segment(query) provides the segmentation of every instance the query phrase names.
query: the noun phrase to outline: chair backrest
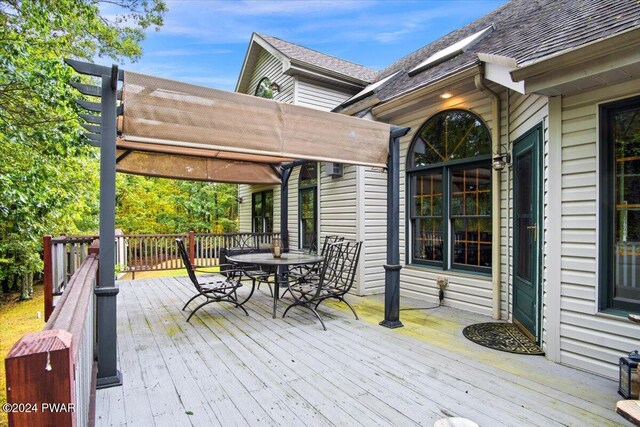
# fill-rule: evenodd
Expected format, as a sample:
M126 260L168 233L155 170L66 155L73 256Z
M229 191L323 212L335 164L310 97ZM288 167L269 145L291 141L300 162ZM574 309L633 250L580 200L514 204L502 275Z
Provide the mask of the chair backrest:
M350 290L354 282L361 250L362 242L343 242L328 244L326 248L325 260L321 270L321 277L316 296L322 294L324 290L330 289L333 294L344 295Z
M188 273L190 279L198 291L202 290L198 281L185 246L183 240L179 238L176 239L178 248L178 252Z
M251 253L259 249L258 239L257 235L250 233L242 233L240 234L236 234L230 237L230 240L227 249L236 253Z
M325 236L325 237L320 255L324 256L326 253L327 247L332 244L337 243L344 241L344 236L330 235Z

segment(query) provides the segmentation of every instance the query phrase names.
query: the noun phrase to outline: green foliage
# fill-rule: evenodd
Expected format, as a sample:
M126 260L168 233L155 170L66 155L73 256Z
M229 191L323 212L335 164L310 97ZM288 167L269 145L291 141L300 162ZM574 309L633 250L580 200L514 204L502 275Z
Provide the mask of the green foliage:
M195 182L143 177L132 175L117 175L116 214L117 227L122 229L126 233L183 233L192 230L198 232L232 232L237 230L237 185Z
M82 141L74 100L79 94L67 84L74 77L71 69L63 64L62 58L73 57L90 60L98 56L138 58L141 54L140 42L147 27L161 25L166 6L162 0L115 0L102 2L93 0L0 0L0 189L0 282L29 283L31 275L41 270L40 250L43 234L94 232L97 226L98 171L97 152ZM106 5L117 10L116 17L109 21L100 11Z

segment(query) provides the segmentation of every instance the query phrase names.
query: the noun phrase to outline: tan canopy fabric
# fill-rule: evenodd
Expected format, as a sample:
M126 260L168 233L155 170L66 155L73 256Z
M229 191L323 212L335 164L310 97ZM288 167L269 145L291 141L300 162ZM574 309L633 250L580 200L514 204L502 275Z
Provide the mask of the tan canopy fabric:
M268 183L281 182L278 174L269 166L300 159L382 167L386 167L390 126L386 124L292 105L241 94L217 90L125 71L123 93L124 115L119 125L122 134L117 143L119 153L131 152L118 163L117 169L122 172L187 179L243 183Z

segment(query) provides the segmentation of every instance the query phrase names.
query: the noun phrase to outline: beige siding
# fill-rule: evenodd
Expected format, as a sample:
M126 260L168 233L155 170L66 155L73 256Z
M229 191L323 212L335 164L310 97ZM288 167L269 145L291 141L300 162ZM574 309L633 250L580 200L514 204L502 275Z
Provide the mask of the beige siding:
M296 83L295 104L326 111L330 111L344 101L352 96L355 92L345 89L341 89L324 85L305 79L299 78Z
M266 185L239 185L239 195L242 199L242 203L239 206L239 232L251 232L252 230L251 216L252 204L252 193L258 192L271 189L273 190L274 202L273 200L274 231L280 231L280 208L281 204L280 187L279 185L272 186Z
M542 176L543 182L542 200L543 218L543 227L542 264L543 270L541 281L543 295L542 302L542 342L544 347L546 343L547 318L546 291L548 286L546 264L547 255L548 201L548 176L547 172L548 160L548 100L546 96L530 95L522 95L516 92L510 92L508 106L504 107L509 109L509 151L513 150L513 142L541 123L543 130L542 154L543 166ZM510 168L503 174L502 189L502 242L503 265L502 279L508 292L508 307L509 319L512 319L513 271L513 178L512 169ZM552 287L558 284L551 284Z
M320 208L319 225L321 240L327 235L338 235L350 240L357 240L359 223L357 213L357 183L358 167L351 165L344 165L344 175L339 178L333 178L326 175L326 164L322 163L320 169ZM358 277L362 277L360 272L355 281L353 292L360 293L360 284ZM364 242L364 248L367 247L368 242ZM363 267L364 262L360 262L360 268Z
M264 77L268 78L279 85L280 91L275 95L274 99L281 102L288 103L293 103L294 95L294 81L293 77L282 74L282 62L265 50L261 50L252 75L250 80L249 89L249 94L253 95L260 80Z
M369 168L362 168L364 177L363 196L364 213L363 217L364 225L364 241L366 242L362 256L364 268L362 290L363 294L384 293L384 278L385 274L383 266L386 262L386 248L387 240L386 233L387 193L386 188L387 176L385 172Z
M401 294L423 299L436 304L438 300L438 288L435 280L440 276L448 278L449 284L445 292L444 304L450 306L490 315L492 310L492 293L491 278L486 276L438 270L422 266L408 265L401 271ZM473 92L465 93L445 101L429 102L422 101L416 108L404 108L405 113L384 118L385 120L400 126L410 126L411 130L408 135L401 139L400 196L400 241L401 263L407 263L406 242L405 190L406 178L405 170L407 152L415 133L427 119L436 113L445 109L459 108L468 110L478 115L491 127L492 123L490 98L474 90ZM380 180L375 190L382 191L382 184ZM503 289L503 300L506 300L506 290ZM380 251L384 251L384 246L380 245ZM505 133L504 125L501 133ZM367 195L371 191L367 188Z
M621 316L611 316L599 313L597 309L597 247L598 175L597 171L598 145L598 104L639 94L640 80L625 83L564 98L562 104L562 180L561 317L560 334L561 362L613 378L617 376L617 361L620 356L638 347L640 330Z
M282 63L276 58L263 49L261 50L250 80L249 89L249 94L253 94L259 82L263 77L267 77L272 81L280 84L280 92L273 98L279 101L289 103L293 103L294 79L290 76L282 75ZM251 206L252 198L251 194L269 188L273 188L274 192L274 230L280 231L280 190L279 186L252 186L240 184L238 190L239 196L243 198L243 203L239 205L239 231L250 232L252 227L251 220ZM292 208L290 198L290 213Z

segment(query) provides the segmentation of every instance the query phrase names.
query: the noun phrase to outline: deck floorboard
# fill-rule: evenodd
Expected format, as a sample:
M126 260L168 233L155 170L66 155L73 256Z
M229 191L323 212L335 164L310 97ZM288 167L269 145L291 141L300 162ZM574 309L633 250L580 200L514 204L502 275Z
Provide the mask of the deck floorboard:
M324 331L310 312L293 308L286 318L272 319L268 289L258 290L245 306L250 316L228 304L211 304L200 310L188 324L181 307L195 292L185 277L118 282L118 355L124 386L96 392L96 426L221 426L274 425L334 426L351 425L376 426L418 425L431 426L439 418L459 415L483 425L579 425L584 426L625 425L625 420L615 413L616 382L550 362L541 357L506 354L475 345L461 336L464 325L490 320L486 317L445 307L434 310L402 311L403 329L391 330L378 326L383 307L380 297L350 298L362 320L355 320L347 306L331 303L320 307L329 331ZM417 302L403 299L403 306L421 306ZM277 308L281 316L287 302L286 297Z

